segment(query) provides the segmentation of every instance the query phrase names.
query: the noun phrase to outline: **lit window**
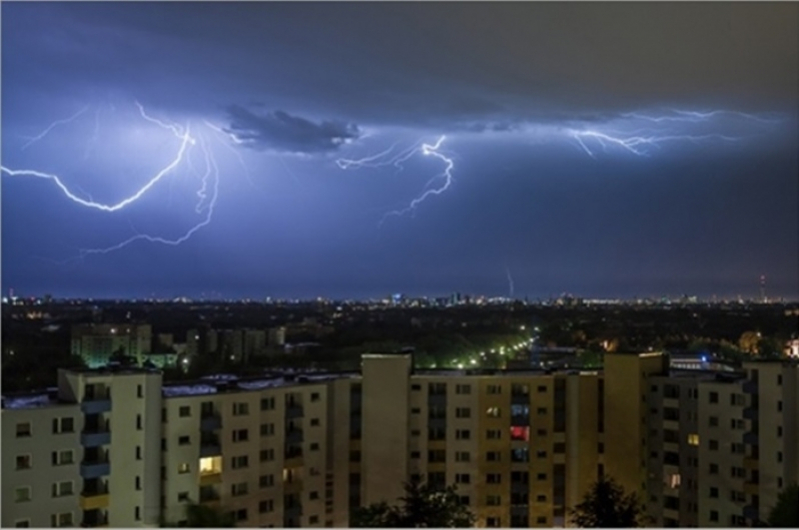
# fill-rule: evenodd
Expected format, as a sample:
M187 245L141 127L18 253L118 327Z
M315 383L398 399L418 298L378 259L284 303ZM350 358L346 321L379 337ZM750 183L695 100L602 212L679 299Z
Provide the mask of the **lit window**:
M511 439L518 441L529 441L530 427L512 426L510 430Z
M178 467L178 473L181 474L189 473L190 471L190 467L188 463L180 463Z
M697 434L689 434L687 440L689 445L698 446L699 444L699 435Z
M200 474L203 475L221 473L222 469L222 456L215 456L211 457L200 458L200 464L199 462ZM187 469L189 464L182 464L185 465Z

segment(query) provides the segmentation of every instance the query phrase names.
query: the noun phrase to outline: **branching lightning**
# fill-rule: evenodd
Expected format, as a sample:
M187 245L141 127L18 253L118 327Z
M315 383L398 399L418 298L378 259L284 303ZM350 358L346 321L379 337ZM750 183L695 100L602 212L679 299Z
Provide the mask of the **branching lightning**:
M506 266L505 270L509 286L509 298L513 299L514 295L514 291L515 291L513 278L510 271L509 267Z
M205 172L202 176L203 186L197 194L201 199L195 209L197 213L206 212L205 218L193 226L182 235L174 239L138 233L131 237L115 245L106 248L84 249L80 251L81 258L94 254L105 254L119 250L137 241L144 241L174 246L180 245L192 237L197 231L211 223L219 192L219 170L213 154L206 144L205 140L201 136L199 146L203 154L205 163ZM210 198L204 208L203 205L207 196L206 186L209 178L213 179L213 185Z
M0 165L0 171L10 177L32 177L51 180L68 199L82 207L108 213L118 212L138 201L162 180L185 162L188 167L197 174L202 183L196 194L198 200L194 209L197 214L204 214L203 219L194 225L177 238L171 238L140 233L134 229L135 235L115 245L103 248L80 249L80 258L94 254L106 254L123 248L137 241L145 241L170 245L178 245L186 241L199 230L209 224L212 220L219 193L219 169L215 158L204 136L199 136L199 140L192 136L189 124L183 125L157 118L149 114L139 102L135 102L141 118L171 132L179 141L177 152L171 162L153 175L147 182L132 194L114 203L97 202L78 185L68 186L60 176L32 169L13 169ZM28 143L26 147L41 139L56 126L71 122L89 109L87 107L68 119L55 122L42 133ZM204 161L204 171L201 175L193 166L190 153L195 146L199 148ZM99 110L95 117L95 129L92 141L99 135ZM73 188L81 193L76 193Z
M705 140L721 140L732 142L740 140L740 138L717 134L693 135L673 135L675 134L640 136L625 136L617 133L611 134L591 129L585 130L569 129L569 135L577 141L581 147L589 156L596 158L595 153L586 145L586 140L591 139L600 145L606 153L609 146L617 146L639 156L648 156L648 148L660 148L660 143L675 141L687 141L695 143Z
M33 144L41 140L51 131L58 126L68 124L74 121L83 114L88 111L90 107L86 106L70 117L65 119L55 121L42 132L38 135L29 139L21 148L23 151Z

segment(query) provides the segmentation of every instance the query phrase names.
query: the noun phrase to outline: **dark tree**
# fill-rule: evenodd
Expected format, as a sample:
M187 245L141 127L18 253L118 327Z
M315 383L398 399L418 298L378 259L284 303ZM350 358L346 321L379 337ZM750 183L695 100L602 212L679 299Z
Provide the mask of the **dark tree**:
M405 484L405 496L401 497L397 506L390 506L385 502L373 504L354 511L351 527L370 528L468 528L474 525L475 517L465 505L461 504L454 485L443 488L423 482L421 478L415 478Z
M627 528L640 526L643 515L643 509L634 493L626 495L623 488L609 477L603 477L598 480L586 494L582 502L569 511L572 521L576 526L584 528Z
M792 484L783 490L778 497L777 502L771 511L768 517L768 525L772 527L789 528L799 528L799 484Z
M163 527L216 528L232 528L236 526L234 515L232 513L219 508L190 502L185 505L185 524L178 524L170 522L162 522L159 527Z

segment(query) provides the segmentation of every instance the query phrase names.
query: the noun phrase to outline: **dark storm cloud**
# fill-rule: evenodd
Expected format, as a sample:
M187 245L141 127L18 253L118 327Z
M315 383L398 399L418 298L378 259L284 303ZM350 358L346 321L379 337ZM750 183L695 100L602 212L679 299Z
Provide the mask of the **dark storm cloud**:
M226 130L249 147L254 149L307 154L325 152L335 150L348 141L357 139L361 134L356 124L334 121L323 121L315 123L307 119L291 115L283 111L276 111L264 114L256 114L238 105L232 105L227 108L230 124Z
M797 29L799 6L791 3L365 3L353 3L170 2L164 3L64 3L3 4L3 36L20 44L4 47L3 65L41 90L69 89L122 90L175 107L225 106L233 101L263 101L267 108L301 108L306 115L324 115L362 123L444 128L478 122L570 120L577 116L611 115L653 107L678 106L705 108L733 107L745 111L793 111L799 82Z

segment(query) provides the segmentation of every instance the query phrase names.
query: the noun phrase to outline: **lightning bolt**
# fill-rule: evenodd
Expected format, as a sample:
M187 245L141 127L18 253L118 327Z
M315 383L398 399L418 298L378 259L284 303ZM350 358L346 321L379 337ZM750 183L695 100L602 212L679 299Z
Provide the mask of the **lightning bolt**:
M627 136L616 133L606 133L591 129L585 130L570 129L568 133L590 157L596 158L595 153L588 146L586 140L593 140L600 145L605 153L610 146L616 146L638 156L649 156L648 147L660 148L660 143L675 141L687 141L695 143L705 140L722 140L730 142L740 141L740 138L718 134L692 135L679 135L673 134L642 136Z
M755 114L751 114L738 111L726 110L715 110L703 112L697 111L689 111L674 109L668 110L674 115L658 116L653 116L645 114L635 113L631 113L623 114L622 117L644 120L658 123L667 122L677 122L700 123L709 121L712 118L726 116L740 118L747 120L771 124L781 122L782 118L760 116Z
M148 120L172 131L181 141L177 155L169 164L158 172L147 182L133 194L115 203L107 204L84 199L72 192L57 175L30 169L11 169L0 165L0 172L5 173L10 176L22 176L42 178L53 181L66 197L81 206L106 212L114 212L122 209L138 200L162 179L171 172L182 162L187 148L196 142L189 133L189 127L184 128L176 124L166 123L146 115L142 106L136 102L143 117Z
M89 106L86 106L72 116L65 119L55 121L42 132L38 135L29 139L21 148L23 151L33 144L41 140L51 131L58 126L67 124L72 122L89 110Z
M400 210L391 211L385 214L380 223L381 226L389 217L396 216L402 216L413 211L430 196L443 194L451 185L453 180L452 171L454 167L454 161L440 152L439 149L447 137L442 135L435 144L422 144L421 151L425 156L432 156L437 158L444 162L445 166L444 170L429 181L424 192L419 196L411 201L409 205L405 208ZM438 187L430 187L435 180L443 177L444 183Z
M212 152L207 146L204 137L200 136L199 147L203 153L205 164L205 172L202 178L203 186L198 194L202 200L196 207L197 213L206 212L204 219L193 226L182 235L176 238L171 239L159 236L138 233L131 237L113 246L103 248L87 249L80 249L80 258L95 254L107 254L121 249L137 241L144 241L174 246L180 245L189 239L199 230L211 223L219 192L219 172L217 164ZM206 198L205 194L206 185L209 178L213 179L213 186L210 198L205 208L200 207Z
M513 278L511 274L510 269L506 266L505 270L509 286L509 298L513 299L514 295L514 283Z
M384 151L368 157L356 160L348 159L337 159L336 163L340 169L361 168L377 168L390 166L394 166L398 172L403 170L403 163L419 152L424 152L421 139L409 147L401 151L392 157L386 159L390 153L392 153L398 144L394 144Z

